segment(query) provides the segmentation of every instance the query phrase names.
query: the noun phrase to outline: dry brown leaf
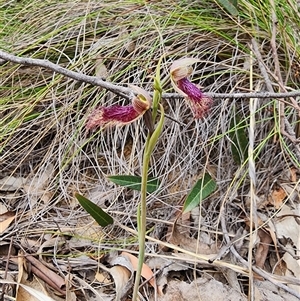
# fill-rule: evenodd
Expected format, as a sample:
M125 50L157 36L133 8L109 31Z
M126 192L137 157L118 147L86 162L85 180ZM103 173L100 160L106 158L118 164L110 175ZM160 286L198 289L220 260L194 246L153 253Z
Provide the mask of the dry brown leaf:
M106 283L106 284L110 283L110 280L108 280L107 275L106 275L103 273L99 271L98 270L95 276L95 279L101 283Z
M133 279L132 274L133 276L133 270L132 265L128 257L122 256L116 256L118 257L114 257L109 260L110 262L113 266L112 268L108 268L104 265L102 263L98 262L98 266L103 270L109 273L113 278L114 279L116 295L114 300L117 301L123 300L128 294L129 291L132 287ZM104 278L99 272L97 276L96 274L98 280L100 280L104 279Z
M42 301L40 300L47 301L56 301L61 300L58 296L57 299L54 299L44 293L41 292L39 288L37 289L34 288L29 285L26 285L22 283L20 283L19 286L19 290L22 289L23 293L19 293L20 298L15 300L20 301ZM14 282L7 282L12 284Z
M47 186L55 171L54 166L53 164L49 164L45 169L42 174L40 174L36 176L31 179L27 179L22 188L30 197L30 201L32 206L36 204L38 200L40 200L45 204L47 204L52 198L54 194L54 192L48 190Z
M264 299L262 294L258 288L256 287L258 286L254 286L254 300L257 301L263 301Z
M271 194L268 198L268 204L272 205L276 208L274 209L278 209L282 206L283 202L287 195L285 191L282 187L277 188L279 189L274 189Z
M299 301L299 298L296 297L288 293L281 289L270 281L255 281L254 286L255 284L255 290L257 290L260 292L256 293L255 292L254 300L257 301ZM282 282L282 280L278 279L276 281Z
M39 260L30 255L27 255L25 259L31 263L31 269L32 273L44 281L50 286L57 291L64 295L65 295L66 291L65 290L66 286L65 285L65 280L53 271L48 268L42 264Z
M160 257L153 257L148 260L148 265L151 269L156 271L160 270L160 272L156 277L156 282L158 295L163 295L163 290L166 285L167 285L168 281L168 277L169 273L174 271L179 272L185 271L189 269L191 265L187 264L183 264L179 262L175 261L172 261L166 258Z
M177 226L178 231L182 233L185 232L188 236L189 234L190 233L186 233L188 230L187 230L190 225L191 212L182 213L182 210L178 210L174 212L174 216L169 220L174 223L169 225L168 224L167 232L165 236L166 241L169 242L173 234L173 228L175 223ZM180 205L183 207L184 198L180 201ZM167 251L167 248L163 247L162 249L163 251ZM183 227L186 226L188 227Z
M288 196L289 200L291 200L293 202L299 203L300 191L300 186L296 184L297 185L295 185L291 183L285 183L281 185L282 187L285 191Z
M169 240L172 244L179 246L184 249L188 251L200 254L209 255L215 254L218 252L217 248L215 244L209 245L202 242L198 240L185 235L179 232L176 224L174 224L173 229L172 235Z
M21 188L23 188L22 187L26 181L26 178L20 177L17 178L12 176L8 176L0 180L0 191L4 191L9 192L15 191Z
M293 167L291 168L290 169L290 178L291 182L297 182L297 169Z
M141 275L147 280L149 280L149 282L154 288L155 286L155 282L153 277L154 275L152 271L149 266L148 266L144 263L142 268L142 272ZM134 270L136 271L138 266L138 258L135 256L131 254L126 252L122 252L121 255L128 258L130 261Z
M95 75L100 78L102 79L106 79L108 76L108 71L106 67L102 58L96 58L95 67Z
M9 211L5 213L0 215L0 234L4 232L10 225L15 218L15 214L11 211Z
M1 203L0 204L0 216L8 211L7 207L5 205Z
M127 293L131 286L131 284L128 288L128 283L130 278L131 278L132 273L126 267L119 265L117 265L110 268L110 273L114 279L115 285L116 294L115 301L123 300L122 299Z
M35 281L27 281L28 276L24 269L25 259L23 256L18 256L18 271L19 269L18 276L18 284L21 284L26 285L32 288L40 290L39 283ZM40 301L36 298L25 289L22 286L18 285L16 295L16 301L22 301L26 300L31 301ZM38 288L37 285L37 283L38 284Z
M286 185L284 183L281 188L281 186L278 186L272 190L272 192L268 195L267 199L264 195L258 195L257 198L257 203L258 208L262 208L268 206L272 206L276 209L279 209L282 205L284 201L287 196L287 192L284 186ZM250 208L250 202L251 202L250 198L247 198L246 201L246 207L249 208Z
M289 272L295 276L300 278L300 262L295 258L299 258L300 254L300 236L299 225L296 220L299 215L299 204L293 211L288 205L283 205L280 211L277 215L273 222L269 222L268 224L271 230L275 233L277 238L288 242L285 247L289 249L289 253L287 252L283 255L283 259L286 263L286 267L285 271L286 275L290 275ZM294 253L295 257L290 255Z
M299 217L299 212L300 206L298 206L295 210L291 210L290 206L284 205L278 214L277 214L275 223L274 224L276 233L278 238L289 238L293 241L294 245L298 247L298 250L300 250L300 236L299 225L296 220L297 217Z
M40 247L41 241L38 239L31 239L27 237L22 237L20 241L22 246L23 247L27 249L36 250Z
M64 244L65 242L65 241L63 237L56 237L52 238L51 236L46 236L46 235L44 236L45 240L39 248L37 253L42 255L39 256L41 257L44 252L44 249L47 248L51 248L55 246L61 246L63 242Z
M246 301L247 299L243 294L238 292L232 288L227 285L213 279L209 279L204 277L198 278L190 283L182 281L177 281L173 280L169 281L166 291L165 295L158 298L158 301L189 301L193 300L210 301Z
M185 212L187 213L182 213L181 216L181 224L185 226L191 226L191 220L190 222L191 217L191 213L189 212Z
M262 229L259 229L258 231L258 235L260 239L259 245L258 246L256 250L255 257L256 265L261 268L263 268L266 259L269 251L269 246L272 241L272 239L269 233L266 231Z
M300 260L297 260L287 252L283 255L283 258L282 258L286 264L287 269L285 269L285 276L293 276L297 279L300 279ZM298 291L300 290L299 286L288 284L288 286L289 286L295 290Z

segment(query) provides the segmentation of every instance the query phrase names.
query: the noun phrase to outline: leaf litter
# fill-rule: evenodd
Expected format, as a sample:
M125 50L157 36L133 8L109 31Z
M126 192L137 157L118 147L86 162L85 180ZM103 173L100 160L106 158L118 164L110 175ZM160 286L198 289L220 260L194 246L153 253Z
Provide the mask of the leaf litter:
M122 252L133 253L137 251L136 236L120 227L119 223L135 229L139 192L109 184L105 178L110 175L140 174L144 129L142 123L85 137L82 128L91 106L108 105L125 100L98 87L92 87L37 68L3 65L1 69L1 98L9 100L8 106L0 113L5 120L5 136L1 150L0 201L1 210L0 279L5 294L13 296L17 283L31 294L25 300L30 300L31 296L44 300L109 300L130 298L135 262L125 260ZM147 242L146 279L152 278L142 286L141 293L150 300L246 300L250 290L247 274L252 264L264 270L270 278L299 292L299 162L295 164L293 143L275 132L278 120L273 100L259 100L256 129L257 197L257 216L262 222L258 227L253 250L255 262L245 266L231 250L232 245L243 259L247 260L249 243L249 182L245 158L245 138L249 128L249 104L245 99L215 101L211 114L202 122L195 122L183 102L178 99L164 99L165 110L176 122L168 118L151 166L151 175L159 177L160 189L148 196L148 234L162 243ZM6 12L12 15L6 26L27 26L18 36L1 36L13 53L49 59L63 66L125 85L129 83L141 85L151 92L153 71L158 57L167 51L170 55L163 64L162 73L165 77L171 62L179 57L192 56L200 60L192 78L208 91L229 92L248 89L250 74L244 63L250 64L248 49L249 39L240 35L239 45L227 41L223 36L209 30L210 24L200 24L203 11L214 17L217 8L194 2L173 5L170 15L170 7L160 3L143 4L127 2L122 3L91 1L87 3L80 1L75 5L69 1L44 3L39 1L35 8L25 5L20 16L18 4L11 4L15 10ZM182 209L182 200L201 176L212 169L217 189L185 218L176 220ZM74 196L76 192L93 196L94 202L105 206L118 223L102 229L76 204ZM39 261L36 266L60 275L66 284L66 296L57 296L60 292L33 272L34 280L25 280L27 262L19 250ZM298 299L274 283L256 278L254 282L254 300L295 300ZM285 40L277 50L288 58L280 67L286 71L285 63L294 66L295 45L287 44L290 26L286 25ZM268 31L261 30L261 47L264 63L272 73L274 63L268 44ZM231 23L230 18L212 20L227 29L226 34L236 37L236 24ZM297 112L291 108L285 112L287 121L297 126ZM287 80L291 90L298 85L296 71ZM255 66L254 83L261 84L261 70ZM114 263L106 258L116 250L120 251L114 257L121 261ZM213 261L196 260L194 255L205 255ZM109 282L103 280L105 268L112 278ZM17 126L8 122L13 119L20 121ZM242 123L232 124L235 115ZM239 160L233 157L233 149L239 156ZM288 21L295 22L292 12ZM47 41L42 37L46 34L50 37ZM168 249L161 248L168 241ZM20 262L13 261L18 255ZM178 8L182 17L178 19ZM224 218L223 228L220 222Z

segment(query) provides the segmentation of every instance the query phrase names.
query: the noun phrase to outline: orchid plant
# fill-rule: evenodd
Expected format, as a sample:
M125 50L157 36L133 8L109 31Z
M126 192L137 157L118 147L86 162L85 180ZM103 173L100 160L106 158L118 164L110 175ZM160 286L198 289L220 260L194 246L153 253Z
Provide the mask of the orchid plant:
M134 122L143 117L146 125L148 129L148 133L144 148L141 182L141 193L140 202L137 209L139 241L139 265L137 270L132 301L137 300L139 284L144 257L145 249L146 223L146 204L147 190L148 172L151 155L162 131L164 119L164 110L160 102L162 95L162 84L160 78L160 70L161 58L158 63L154 80L154 88L153 99L147 91L137 86L129 85L133 92L132 97L131 104L126 106L114 105L105 107L101 106L96 108L89 116L86 125L86 131L93 131L99 128L105 128L109 126L123 126ZM199 119L204 117L210 109L213 100L207 96L194 84L188 79L193 70L191 66L199 60L192 58L184 58L174 61L170 68L170 79L173 87L187 102L190 106L195 119ZM160 114L159 121L155 124L158 113Z

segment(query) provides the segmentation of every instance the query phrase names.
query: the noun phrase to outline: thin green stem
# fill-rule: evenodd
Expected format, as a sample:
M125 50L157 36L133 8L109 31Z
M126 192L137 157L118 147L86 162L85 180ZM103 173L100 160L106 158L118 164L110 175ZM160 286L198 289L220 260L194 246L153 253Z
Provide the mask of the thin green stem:
M149 143L151 137L149 133L146 142L143 160L142 182L141 185L141 201L138 207L138 212L137 216L139 241L139 250L138 267L136 273L133 296L132 300L134 301L137 300L137 297L142 268L144 262L145 248L146 224L146 195L147 191L146 189L148 177L148 172L151 154L147 151Z
M138 207L138 212L137 216L139 239L139 254L138 267L136 273L133 295L132 300L136 301L138 293L140 279L142 271L142 267L144 262L145 248L146 226L146 205L147 189L147 185L149 166L151 155L160 135L163 126L164 118L164 111L163 106L159 103L161 113L160 120L153 134L148 134L146 142L145 147L143 158L142 182L141 185L141 199L140 203Z
M162 130L164 119L164 109L160 103L162 92L162 87L160 79L160 68L161 62L164 56L161 56L157 65L156 70L156 74L154 80L154 92L152 106L152 124L154 124L157 116L158 107L160 106L161 115L157 126L153 132L149 131L145 145L143 157L142 175L141 192L141 199L140 203L138 207L137 222L138 223L139 253L138 267L137 269L132 300L136 301L138 295L140 278L144 261L145 249L146 227L146 207L147 189L147 185L149 166L151 155L157 142Z
M158 107L160 103L162 92L162 86L160 76L160 68L162 60L165 56L166 55L162 55L159 60L156 69L156 74L154 78L154 93L153 97L152 114L152 119L154 123L157 115L157 113Z

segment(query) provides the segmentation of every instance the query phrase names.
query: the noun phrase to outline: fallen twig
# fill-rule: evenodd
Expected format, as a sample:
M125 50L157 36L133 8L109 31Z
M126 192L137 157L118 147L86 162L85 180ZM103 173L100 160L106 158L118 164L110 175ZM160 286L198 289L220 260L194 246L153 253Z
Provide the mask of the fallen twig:
M94 76L85 75L85 74L69 70L69 69L62 67L47 60L29 58L19 57L0 50L0 57L5 61L7 61L22 65L36 66L46 68L51 70L57 73L81 82L84 82L95 86L99 86L112 92L116 94L122 95L127 98L130 98L133 93L131 89L105 81L98 77ZM216 93L206 92L206 95L215 99L226 98L236 99L239 98L280 98L293 97L300 96L300 90L296 90L291 92L279 93L264 91L252 93ZM161 96L166 99L179 98L183 97L176 93L165 93Z
M11 62L22 65L36 66L46 68L60 74L78 81L87 83L95 86L99 86L113 92L117 94L124 94L128 96L133 93L131 89L127 88L107 82L98 77L94 76L89 76L82 73L76 72L60 66L51 62L47 60L29 58L19 57L0 50L0 56L3 60Z

